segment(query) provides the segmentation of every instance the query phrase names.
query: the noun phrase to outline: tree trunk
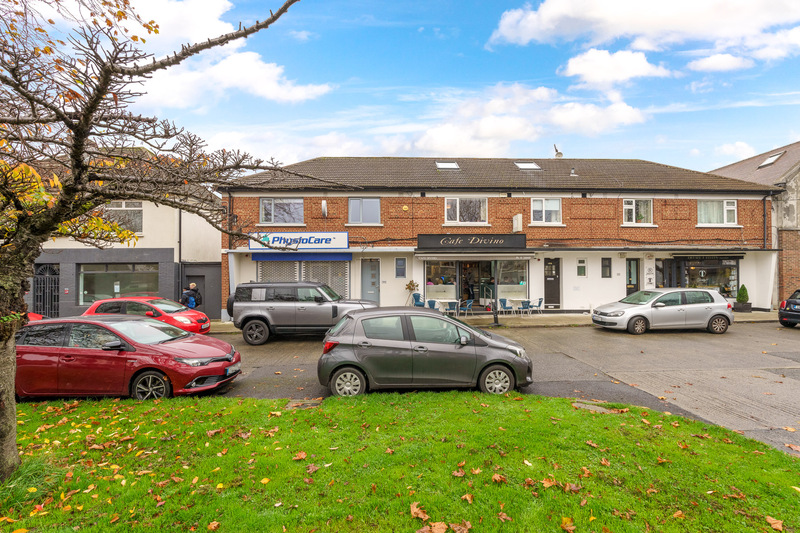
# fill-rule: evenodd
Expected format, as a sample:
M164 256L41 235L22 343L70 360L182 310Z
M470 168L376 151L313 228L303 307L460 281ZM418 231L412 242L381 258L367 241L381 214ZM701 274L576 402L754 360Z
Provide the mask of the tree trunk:
M30 242L25 252L13 245L0 251L0 331L0 482L10 476L21 463L17 447L17 428L15 390L16 364L15 334L24 321L23 314L26 310L24 295L29 287L28 278L32 275L34 262L40 250L37 242Z
M10 338L0 341L0 481L4 480L10 476L20 464L20 460L16 444L17 430L15 392L16 357L15 352L14 338L13 333ZM2 329L8 328L4 323Z

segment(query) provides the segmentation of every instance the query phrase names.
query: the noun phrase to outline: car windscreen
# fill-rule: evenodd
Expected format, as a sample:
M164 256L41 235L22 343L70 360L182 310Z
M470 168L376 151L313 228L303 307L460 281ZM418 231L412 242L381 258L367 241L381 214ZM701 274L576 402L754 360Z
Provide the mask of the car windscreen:
M149 300L148 303L149 303L165 313L173 313L183 311L189 309L178 302L166 299L160 299L158 300Z
M193 334L181 329L159 321L147 319L148 320L138 320L114 322L105 322L106 325L117 332L135 341L144 344L157 344L180 338L191 336Z
M629 295L621 300L619 302L630 304L636 304L638 305L645 304L660 296L664 294L663 292L645 291L639 291Z
M339 295L332 289L326 285L319 286L319 290L325 294L330 300L335 301L343 298Z

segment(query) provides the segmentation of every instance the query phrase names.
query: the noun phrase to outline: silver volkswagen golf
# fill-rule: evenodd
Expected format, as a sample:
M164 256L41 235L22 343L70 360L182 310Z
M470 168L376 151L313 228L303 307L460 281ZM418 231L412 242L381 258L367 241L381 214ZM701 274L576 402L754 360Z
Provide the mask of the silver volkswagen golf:
M595 325L613 329L624 329L633 334L641 334L650 329L684 329L695 328L706 329L712 333L721 334L726 332L729 326L734 320L731 304L716 290L692 288L659 288L635 292L620 301L600 306L593 311L592 320Z
M432 309L409 307L392 307L351 311L329 330L324 340L323 352L318 362L318 379L323 386L330 387L332 394L341 396L360 395L370 389L391 388L472 387L478 386L483 392L501 394L532 384L533 363L519 343L510 339L472 327Z

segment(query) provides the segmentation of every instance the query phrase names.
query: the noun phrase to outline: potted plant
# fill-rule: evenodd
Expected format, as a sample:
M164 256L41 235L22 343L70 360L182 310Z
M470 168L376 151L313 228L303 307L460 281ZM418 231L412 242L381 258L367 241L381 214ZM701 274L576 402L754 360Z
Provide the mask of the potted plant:
M407 298L406 305L408 305L411 298L413 294L419 290L419 284L413 280L411 280L406 284L405 288L408 292L408 296Z
M749 301L749 297L747 289L745 285L741 285L737 292L736 301L734 304L734 311L739 312L751 312L752 309Z

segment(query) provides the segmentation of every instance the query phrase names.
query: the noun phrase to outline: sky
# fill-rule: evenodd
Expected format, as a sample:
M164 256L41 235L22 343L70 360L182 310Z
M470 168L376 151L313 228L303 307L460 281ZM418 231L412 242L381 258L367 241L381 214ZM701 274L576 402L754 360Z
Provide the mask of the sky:
M506 0L301 0L273 26L249 38L203 54L147 81L133 111L172 121L207 140L210 148L238 149L286 164L323 156L379 156L553 158L556 147L568 158L642 159L695 170L708 171L800 140L800 4L797 0L546 0L542 1ZM160 34L147 37L146 49L158 58L184 43L204 40L264 18L281 4L264 0L132 0L139 14L160 24Z

